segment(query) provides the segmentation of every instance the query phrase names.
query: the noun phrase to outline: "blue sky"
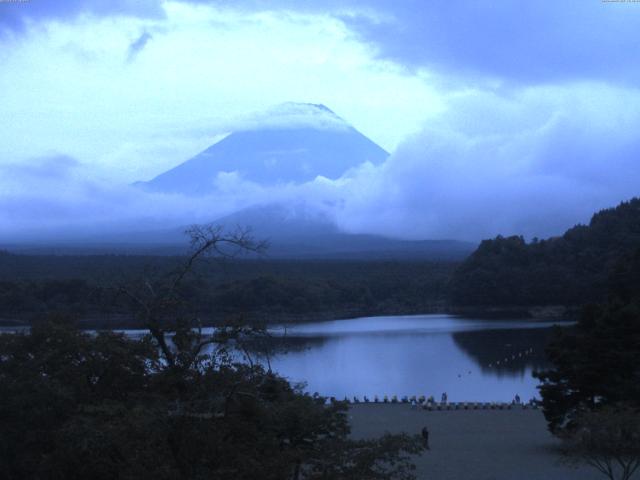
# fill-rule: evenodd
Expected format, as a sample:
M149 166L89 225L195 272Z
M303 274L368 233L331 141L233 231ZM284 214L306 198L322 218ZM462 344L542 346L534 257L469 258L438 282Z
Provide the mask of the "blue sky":
M499 234L553 235L578 222L586 222L592 212L638 194L640 182L640 61L640 3L596 0L472 2L401 0L285 1L44 1L0 2L0 225L6 230L28 230L45 221L53 225L87 225L88 220L118 224L167 215L203 219L268 199L300 199L329 208L336 221L346 230L400 235L411 238L482 238ZM309 184L271 190L237 180L216 195L215 210L185 198L148 197L127 187L130 182L149 178L185 160L235 128L252 121L252 114L286 101L324 103L393 154L382 167L363 166L337 180L319 179Z

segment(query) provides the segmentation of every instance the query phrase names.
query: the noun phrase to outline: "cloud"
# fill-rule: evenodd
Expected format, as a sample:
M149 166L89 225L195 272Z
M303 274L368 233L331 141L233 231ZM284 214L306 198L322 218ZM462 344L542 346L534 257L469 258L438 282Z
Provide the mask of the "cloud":
M127 61L129 62L133 61L138 54L144 49L147 44L153 37L149 32L145 31L135 40L131 43L128 50Z
M54 154L52 155L35 158L27 162L20 163L0 165L0 171L4 178L9 178L13 180L54 179L61 179L70 178L75 169L81 165L76 159L70 156L62 154Z
M267 187L245 180L235 172L221 174L215 179L213 194L201 197L152 193L119 184L99 182L78 173L76 161L39 161L25 170L32 179L22 176L20 191L0 194L0 229L6 233L34 231L35 227L80 232L138 231L212 220L249 206L273 204L300 205L334 220L344 231L416 239L461 239L474 241L499 235L522 234L530 238L558 235L578 222L587 222L594 212L638 195L640 174L640 138L640 90L609 87L600 83L579 83L557 87L532 87L505 94L479 90L451 99L447 110L400 146L382 166L363 164L334 181L320 176L311 182ZM75 176L46 174L68 163Z
M16 1L0 1L0 34L3 30L22 33L30 23L54 20L64 21L73 19L82 14L88 14L98 16L115 16L122 15L146 18L161 18L164 14L160 0L74 0L54 1L44 0L38 1L18 0Z
M194 223L206 223L244 205L238 199L221 196L199 198L197 202L180 195L157 194L144 192L131 186L81 177L72 179L37 177L22 177L21 188L12 190L0 189L0 242L38 241L42 242L64 240L100 242L124 234L156 230L161 231Z
M466 82L476 81L480 78L529 85L542 82L572 81L580 79L607 80L632 84L640 78L640 66L635 59L635 53L640 46L638 5L631 2L610 2L575 0L562 1L542 0L528 2L481 0L462 2L442 0L327 0L312 2L302 2L294 0L253 0L244 2L213 1L218 5L253 11L279 10L331 14L343 20L361 39L375 47L379 56L414 69L424 68Z
M640 66L633 56L639 45L640 18L633 3L569 2L478 2L348 0L316 2L285 0L233 2L77 1L60 2L0 3L0 28L17 33L10 47L0 50L0 102L4 114L0 120L0 228L9 233L40 228L125 228L207 221L249 205L271 202L303 201L328 212L345 230L418 238L480 238L513 233L541 236L558 234L576 222L585 221L596 210L638 194L639 167L640 95L636 87ZM400 145L383 166L364 165L335 181L321 178L306 184L267 189L234 175L218 178L216 193L201 200L142 192L125 185L131 181L150 178L203 150L225 132L265 123L294 125L309 121L309 112L293 103L276 114L269 106L289 101L324 103L389 151ZM318 114L312 125L338 125L330 115ZM247 118L246 112L266 109L262 117ZM53 150L66 155L46 155Z
M476 81L480 79L531 85L540 82L574 81L581 79L604 80L633 84L640 78L640 66L633 55L640 45L640 17L634 2L566 1L496 2L489 0L466 2L407 0L328 0L309 2L290 0L247 0L240 2L221 0L137 0L94 1L68 0L64 2L0 2L0 28L21 31L28 23L51 20L70 20L84 13L102 17L117 15L142 18L162 18L178 4L191 6L203 12L214 10L237 13L241 15L268 14L282 15L298 14L331 17L344 23L359 39L375 48L380 58L389 59L404 66L457 77L459 81Z
M264 110L240 117L227 123L229 131L244 131L251 130L310 128L332 130L344 130L349 128L349 124L324 105L292 102L286 102L281 104L269 107Z
M372 4L394 17L392 22L372 22L365 17L355 17L351 23L363 37L377 46L381 55L407 65L427 67L449 74L460 75L476 74L528 84L542 82L582 79L611 79L622 82L637 80L640 68L633 60L633 52L640 44L640 40L636 33L640 28L640 19L635 5L609 4L576 0L561 2L546 1L526 2L497 2L486 0L467 2L401 0L393 2L376 2Z
M455 238L476 240L502 234L523 234L529 237L558 235L577 222L587 222L594 212L639 194L640 164L640 140L637 135L640 124L640 91L613 88L600 84L576 84L564 87L539 87L522 90L517 95L503 96L486 92L475 92L452 103L448 112L401 146L381 168L365 168L355 174L344 189L350 192L339 215L341 225L348 230L400 235L412 238Z
M260 111L288 101L324 104L389 151L441 105L440 95L430 84L387 62L372 59L370 48L355 41L343 22L328 15L253 13L168 2L164 4L166 19L160 20L82 16L73 22L49 22L41 28L35 28L0 52L0 103L4 112L0 120L0 163L22 161L55 149L91 163L96 171L129 182L151 178L207 148L219 134L248 126L247 112ZM124 62L141 31L153 36L133 62ZM325 122L330 116L317 117Z

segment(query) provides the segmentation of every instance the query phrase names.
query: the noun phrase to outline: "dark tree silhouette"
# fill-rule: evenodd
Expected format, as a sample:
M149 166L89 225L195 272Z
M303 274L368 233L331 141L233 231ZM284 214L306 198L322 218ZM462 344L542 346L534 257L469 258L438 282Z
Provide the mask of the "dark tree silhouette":
M615 265L640 247L640 198L634 198L614 208L603 210L593 215L589 225L578 225L566 231L564 235L543 240L536 240L528 243L520 236L502 237L483 241L475 252L457 268L450 284L450 300L456 306L498 306L521 307L547 305L561 305L575 307L591 302L604 302L607 298L610 273Z
M629 480L640 467L640 411L635 407L618 406L620 407L606 407L597 411L584 411L576 420L576 428L562 435L563 442L568 459L573 462L585 463L593 467L611 480Z
M255 334L252 326L239 323L220 327L207 337L189 313L181 286L198 260L211 251L226 257L245 250L260 251L261 245L252 241L245 232L232 237L213 227L191 229L193 251L178 268L167 275L147 276L120 289L152 332L140 340L109 332L83 333L62 318L35 324L30 332L0 337L0 471L7 480L38 479L195 479L214 478L223 480L282 479L414 479L411 456L422 451L419 439L405 435L387 435L378 439L356 441L349 438L348 406L305 394L259 364L238 361L233 351L242 340Z

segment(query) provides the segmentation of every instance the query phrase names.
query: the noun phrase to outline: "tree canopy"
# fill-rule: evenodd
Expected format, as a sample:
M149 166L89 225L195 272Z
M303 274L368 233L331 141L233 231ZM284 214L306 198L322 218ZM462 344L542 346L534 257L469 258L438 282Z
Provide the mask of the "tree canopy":
M559 305L579 306L591 302L600 302L606 300L611 272L623 259L634 253L640 244L640 198L635 198L614 208L600 211L593 216L588 226L579 225L567 230L563 236L542 240L534 239L528 244L523 237L516 236L508 237L499 236L492 240L484 240L475 252L457 268L450 284L450 297L452 304L460 306L514 306Z
M183 308L188 299L179 287L201 257L212 250L226 255L235 249L256 249L260 246L243 233L229 236L217 228L192 229L193 251L175 270L153 277L143 277L119 288L150 333L137 340L114 332L82 332L63 318L35 324L29 332L0 336L0 469L7 480L38 479L237 479L413 479L411 456L422 451L420 439L406 435L388 435L372 440L350 440L346 405L309 395L251 359L250 352L240 346L261 331L257 327L236 322L217 329L205 336L191 310Z
M419 453L421 447L416 439L401 435L366 441L350 441L345 404L325 404L325 399L303 394L283 379L259 366L232 362L222 347L214 354L202 355L194 365L168 367L151 336L136 341L123 335L105 332L90 335L60 321L34 326L30 333L0 336L0 461L4 479L196 479L200 478L241 479L325 478L329 479L356 478L412 478L411 454Z

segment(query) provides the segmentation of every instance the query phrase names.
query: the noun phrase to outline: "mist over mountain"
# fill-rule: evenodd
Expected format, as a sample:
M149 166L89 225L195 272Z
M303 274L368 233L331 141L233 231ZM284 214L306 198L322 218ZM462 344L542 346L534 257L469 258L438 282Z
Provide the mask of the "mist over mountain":
M542 111L536 96L523 100L483 102L474 110L467 104L455 105L398 146L390 156L323 105L287 103L261 113L229 120L224 129L203 129L205 139L185 153L171 156L174 162L190 155L225 132L234 132L190 160L148 182L128 183L136 176L116 181L100 174L87 159L64 153L47 155L0 166L0 248L28 243L34 246L103 244L113 239L120 249L128 242L138 247L148 239L155 244L176 245L175 239L164 233L173 228L180 243L185 240L181 232L186 225L223 220L250 226L256 223L280 225L269 209L249 216L248 211L274 205L303 205L307 213L278 228L287 244L302 230L313 232L296 245L309 244L327 236L303 219L313 211L330 224L330 234L358 234L364 244L366 235L416 241L428 239L453 239L474 242L500 234L522 234L527 238L559 235L575 223L587 221L592 212L637 194L639 144L635 130L615 129L615 123L596 121L598 112L577 97L570 105L580 118L554 114L566 108L562 102L550 102ZM638 121L640 109L629 108L630 123ZM616 106L622 99L611 91L607 103ZM597 145L601 138L611 139L610 149ZM165 162L151 162L160 172ZM242 219L231 216L242 211ZM244 152L236 158L232 152Z
M319 176L334 179L341 177L346 171L366 162L377 165L383 162L389 154L342 119L324 105L297 103L287 103L276 107L244 129L232 133L192 158L146 182L139 182L135 185L152 191L201 195L213 191L217 177L222 174L234 172L243 179L263 185L272 185L288 183L302 183L313 180Z
M249 230L249 235L257 241L265 241L269 247L262 255L243 254L243 258L286 259L379 260L410 260L455 261L464 259L477 247L476 243L449 239L439 240L409 240L380 235L343 232L331 216L330 210L325 211L302 202L288 204L276 203L246 208L225 216L212 219L208 222L220 226L229 234L239 230ZM178 226L137 229L131 227L93 234L85 234L41 242L34 241L6 244L2 246L15 253L43 255L85 255L108 254L157 255L180 255L188 251L189 240L185 232L190 226L186 223Z
M261 188L270 188L285 184L300 185L323 177L330 180L337 180L350 170L365 164L377 166L383 163L389 154L354 128L324 105L300 103L285 103L255 117L249 123L189 160L147 182L139 182L135 185L148 191L206 198L219 187L221 176L230 175ZM267 256L278 258L397 258L462 259L474 249L474 243L445 240L439 241L412 241L395 239L384 235L353 234L341 230L335 218L335 209L319 203L290 198L285 201L274 201L241 208L230 214L210 220L229 229L249 227L256 239L267 240L270 245ZM178 247L183 242L182 229L135 232L110 237L115 244L126 238L129 246L140 244Z
M520 233L526 238L556 236L578 222L586 223L593 212L637 195L640 175L640 91L633 81L640 71L630 46L638 30L631 2L584 2L552 8L536 3L524 20L515 6L484 3L472 7L439 2L425 6L416 1L376 2L323 2L157 2L152 17L134 15L150 2L72 2L0 2L0 39L6 43L1 71L3 110L0 149L0 243L28 241L48 242L121 232L148 231L206 222L252 207L301 201L325 206L342 231L417 240L454 238L472 241ZM512 34L537 24L529 37ZM501 28L516 21L524 28Z
M328 213L299 203L290 205L276 204L265 206L248 208L216 220L217 224L224 225L228 228L250 226L252 237L268 241L269 245L267 256L275 258L319 258L399 259L460 260L469 255L476 247L475 243L451 240L405 240L378 235L356 234L341 231Z

